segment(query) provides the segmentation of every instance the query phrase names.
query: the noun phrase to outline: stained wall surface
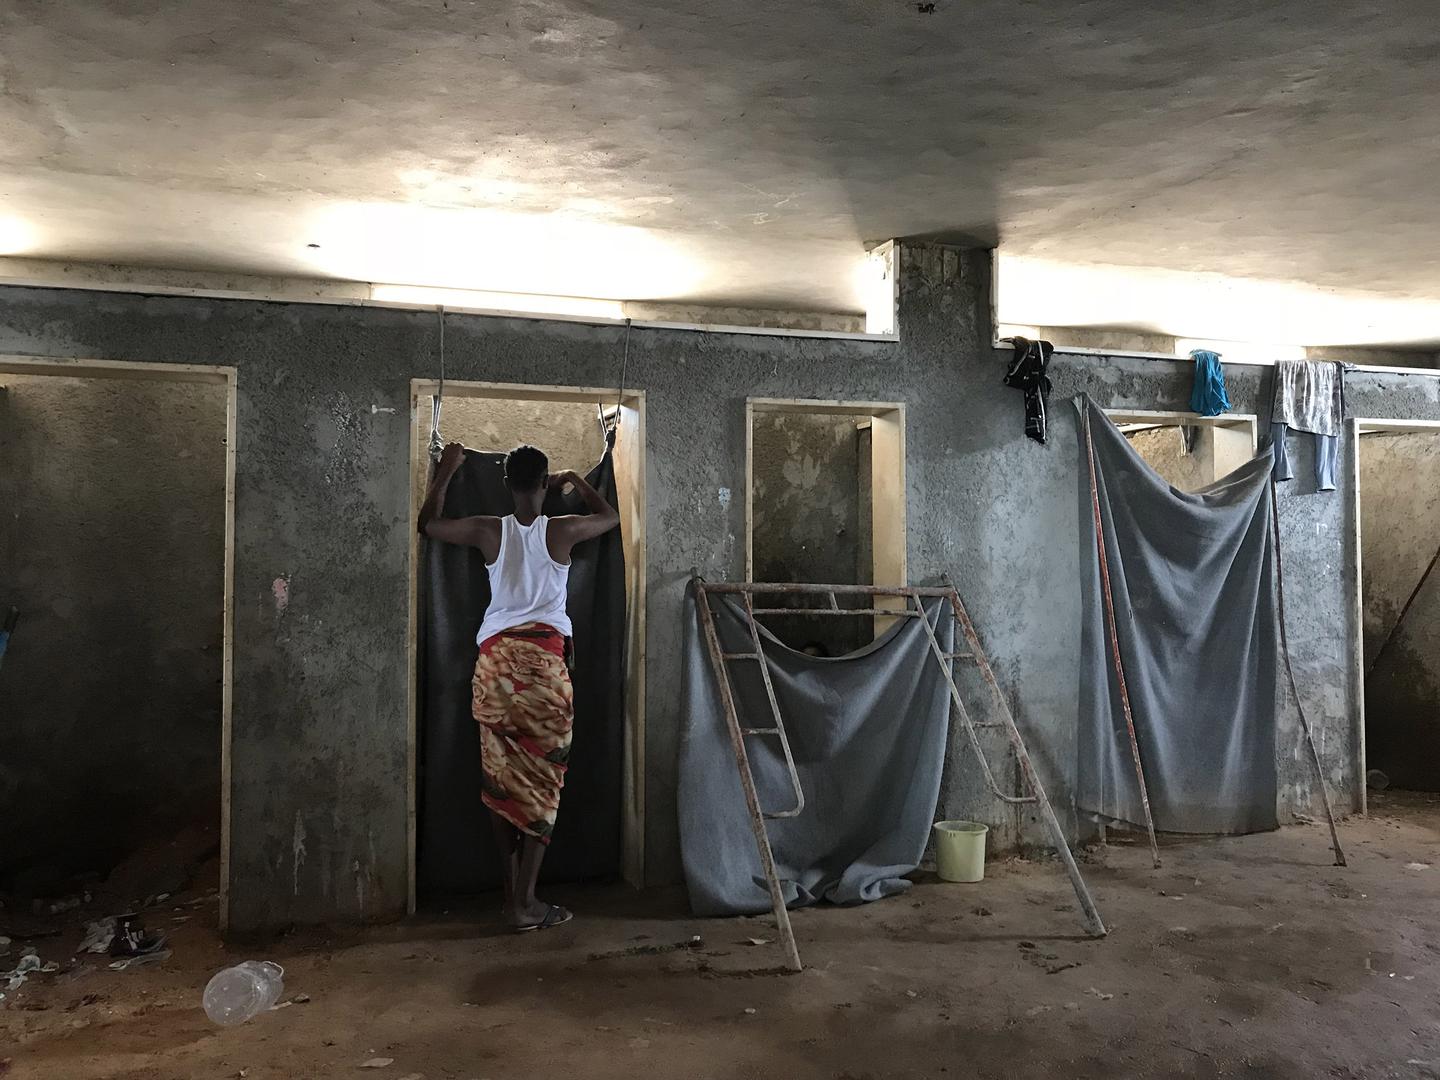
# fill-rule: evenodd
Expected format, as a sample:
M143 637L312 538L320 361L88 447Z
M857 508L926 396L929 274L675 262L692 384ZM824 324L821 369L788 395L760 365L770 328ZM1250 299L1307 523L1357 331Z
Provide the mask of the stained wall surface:
M441 432L446 441L461 441L469 448L486 451L506 452L523 442L536 446L547 454L552 471L573 470L583 475L599 461L605 452L604 438L597 419L597 405L614 405L613 398L595 403L530 401L451 395L443 400L441 415ZM418 427L421 446L429 446L430 396L421 399L420 415L427 420Z
M1393 629L1402 609L1440 548L1440 431L1430 432L1374 432L1361 435L1359 451L1365 661L1367 669Z
M237 929L398 915L405 906L409 447L408 380L437 377L435 319L430 312L0 288L0 351L158 362L193 362L198 355L239 368L239 388L231 917ZM1079 450L1070 398L1083 390L1106 408L1184 410L1190 393L1190 362L1061 354L1052 362L1051 435L1045 447L1024 438L1021 394L1000 384L1008 353L991 347L989 254L940 246L904 245L901 252L899 343L634 329L627 382L646 392L648 558L645 873L653 883L678 880L674 762L681 730L679 643L691 568L715 582L744 574L745 398L754 396L906 402L908 555L912 581L933 582L948 572L961 588L1013 710L1068 828L1078 673ZM1279 493L1290 637L1300 686L1337 805L1352 806L1356 795L1358 677L1349 642L1355 631L1350 479L1332 494L1314 491L1307 440L1297 441L1297 478ZM624 327L456 315L446 327L447 364L451 378L568 385L617 385ZM1031 814L984 796L964 739L952 738L940 813L992 822L997 845L1044 839ZM1355 414L1440 419L1440 385L1433 377L1355 372L1346 389ZM1294 709L1286 705L1278 745L1281 816L1318 807ZM1259 412L1269 393L1269 369L1235 365L1226 374L1235 411ZM1006 780L1015 775L997 731L981 736ZM274 602L272 585L283 574L291 584L283 611Z
M546 452L552 473L570 469L584 475L602 458L606 448L597 417L597 405L614 403L552 402L463 396L453 392L442 400L440 428L444 442L459 442L471 450L506 452L525 442ZM421 418L415 429L416 469L413 479L417 500L423 499L431 465L429 455L432 397L424 394L419 399L417 415Z
M868 585L873 577L870 510L860 478L870 475L869 444L858 426L860 416L762 411L755 412L752 449L753 511L752 542L754 580L764 582L802 582ZM872 623L857 617L778 617L767 617L766 624L783 642L797 648L819 642L831 656L846 653L873 639ZM785 597L767 597L767 606L787 606ZM815 598L793 598L798 606L815 605Z
M0 375L0 610L18 607L22 619L0 669L0 888L45 894L74 873L104 873L141 843L162 840L182 826L205 822L218 833L220 794L223 564L226 404L224 386L194 383Z
M1422 790L1440 790L1440 574L1431 568L1440 547L1440 432L1378 432L1361 435L1359 451L1366 720L1368 767L1384 771L1391 785Z
M1126 435L1132 446L1148 464L1170 484L1182 491L1193 491L1212 482L1208 459L1202 454L1182 450L1181 428L1176 426L1146 428Z

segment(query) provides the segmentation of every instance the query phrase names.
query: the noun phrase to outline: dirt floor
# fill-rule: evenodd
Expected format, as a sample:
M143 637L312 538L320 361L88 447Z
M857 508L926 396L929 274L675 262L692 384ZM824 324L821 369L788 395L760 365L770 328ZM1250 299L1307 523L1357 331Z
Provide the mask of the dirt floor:
M211 928L215 899L208 889L169 898L147 912L151 925L172 930L175 954L161 964L115 973L100 956L71 959L84 912L72 913L66 934L12 942L2 970L28 945L62 970L33 976L0 1006L0 1074L6 1079L330 1078L505 1080L520 1078L794 1078L1387 1077L1440 1077L1440 796L1391 795L1377 800L1370 819L1341 826L1352 866L1332 867L1324 827L1304 824L1263 836L1166 845L1163 870L1152 870L1143 846L1115 844L1087 854L1084 868L1111 932L1105 941L1084 938L1067 881L1055 862L994 862L984 883L965 887L923 879L908 895L860 908L797 911L795 923L807 972L776 974L780 956L767 919L700 920L687 917L680 894L585 890L564 896L581 914L571 925L541 934L506 936L488 914L450 912L349 935L291 935L260 955L286 966L286 998L309 996L235 1029L212 1026L199 1006L210 973L255 951L226 952Z

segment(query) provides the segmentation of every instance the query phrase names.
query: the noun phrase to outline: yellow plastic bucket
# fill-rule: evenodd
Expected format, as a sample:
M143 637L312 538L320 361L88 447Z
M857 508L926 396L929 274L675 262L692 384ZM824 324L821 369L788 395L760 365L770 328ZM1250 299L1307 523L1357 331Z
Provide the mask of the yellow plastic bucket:
M933 825L938 876L945 881L970 883L983 881L987 825L963 820L940 821Z

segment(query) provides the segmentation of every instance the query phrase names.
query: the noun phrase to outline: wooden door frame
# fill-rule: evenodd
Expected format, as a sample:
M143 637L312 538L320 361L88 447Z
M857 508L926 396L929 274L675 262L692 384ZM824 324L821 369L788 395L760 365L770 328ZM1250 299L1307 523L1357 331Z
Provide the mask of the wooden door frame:
M1361 417L1350 417L1347 422L1349 441L1347 466L1350 476L1353 495L1348 508L1350 542L1352 546L1354 573L1350 584L1353 629L1351 642L1352 676L1356 697L1352 736L1355 741L1357 768L1355 807L1360 814L1368 816L1366 706L1365 702L1366 676L1364 656L1364 612L1360 451L1360 437L1362 433L1387 432L1428 432L1440 435L1440 421Z
M238 369L228 366L173 363L160 363L0 354L0 374L92 379L144 380L224 385L226 394L222 630L220 878L219 882L218 927L222 932L228 928L231 875L231 837L233 646L236 438Z
M1197 426L1236 427L1242 424L1248 425L1251 435L1252 451L1258 452L1260 432L1258 414L1229 412L1213 416L1204 416L1188 411L1117 408L1102 408L1103 413L1115 424L1134 423L1152 423L1158 426Z
M624 804L622 808L621 862L623 879L639 888L645 881L645 754L647 562L646 557L646 411L644 390L451 380L444 382L444 397L508 400L620 404L623 415L615 449L625 561L627 661L624 730ZM413 527L409 531L408 698L406 744L407 802L407 910L413 914L417 907L418 859L418 662L420 537ZM410 521L417 520L419 509L415 479L424 467L419 435L431 421L428 411L421 415L420 399L433 397L440 388L437 379L411 379L410 390L409 461Z
M746 398L745 423L745 581L754 582L754 526L755 522L754 429L756 414L781 412L816 414L866 416L871 418L871 514L872 584L902 587L908 585L906 470L906 404L902 402L849 401L823 399Z

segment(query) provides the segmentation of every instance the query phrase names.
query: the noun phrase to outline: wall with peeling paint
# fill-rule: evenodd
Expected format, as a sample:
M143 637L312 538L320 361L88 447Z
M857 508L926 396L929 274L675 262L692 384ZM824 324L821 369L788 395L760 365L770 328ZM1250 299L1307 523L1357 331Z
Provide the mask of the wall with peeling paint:
M547 453L552 472L569 469L584 475L600 460L605 451L604 440L597 419L596 404L571 402L539 402L452 396L443 402L441 429L446 441L460 441L472 449L505 452L526 441ZM428 396L421 400L421 415L427 418L418 435L422 448L428 447L429 433L430 400ZM615 404L613 394L607 404Z
M232 920L240 929L398 915L406 902L406 650L409 453L408 379L437 376L435 321L430 312L0 288L0 351L155 362L223 362L239 369L235 647ZM1061 355L1052 363L1051 440L1043 447L1023 437L1021 394L999 384L1008 354L991 348L988 253L904 244L900 272L899 344L634 329L627 382L647 392L648 651L646 873L653 882L677 879L675 757L680 731L680 643L686 585L692 566L712 580L740 578L744 568L744 485L746 396L906 401L908 553L913 581L928 582L948 571L960 585L1062 817L1074 828L1067 780L1073 768L1079 635L1078 450L1070 396L1088 390L1104 408L1181 410L1190 392L1190 362ZM1296 440L1297 476L1279 495L1296 672L1338 805L1349 807L1356 791L1355 679L1350 654L1355 614L1348 475L1334 494L1314 491L1307 440ZM454 315L446 330L447 373L454 379L612 386L619 380L624 327ZM941 813L992 822L999 846L1044 838L1031 814L984 797L964 739L951 739ZM1440 380L1355 372L1347 396L1357 415L1440 419ZM1315 808L1294 710L1286 706L1279 739L1282 814ZM1264 411L1269 369L1231 366L1226 379L1237 411ZM1002 735L982 733L1003 778L1014 779ZM289 606L277 612L272 585L286 576Z
M755 413L752 452L754 488L752 549L755 581L868 584L872 581L870 505L862 497L861 477L870 478L869 441L858 428L859 416L767 411ZM814 642L824 646L828 655L841 655L873 640L873 623L858 617L782 617L769 618L765 625L783 641L798 649ZM813 606L814 598L775 597L775 606ZM871 606L858 598L854 606Z
M1177 425L1151 428L1126 434L1130 444L1151 467L1170 484L1182 491L1192 492L1213 482L1208 460L1200 454L1183 452L1181 433L1183 429Z
M552 472L571 469L584 475L603 457L605 447L594 403L548 402L461 397L451 394L442 404L441 434L448 443L458 441L472 450L505 452L527 441L546 453ZM420 397L418 415L424 418L414 433L417 452L413 482L417 499L423 499L430 473L429 445L432 397Z
M99 379L0 377L0 610L19 607L23 617L0 671L0 891L52 895L73 873L105 873L144 842L169 839L180 827L203 823L218 839L221 724L225 390L216 385Z

